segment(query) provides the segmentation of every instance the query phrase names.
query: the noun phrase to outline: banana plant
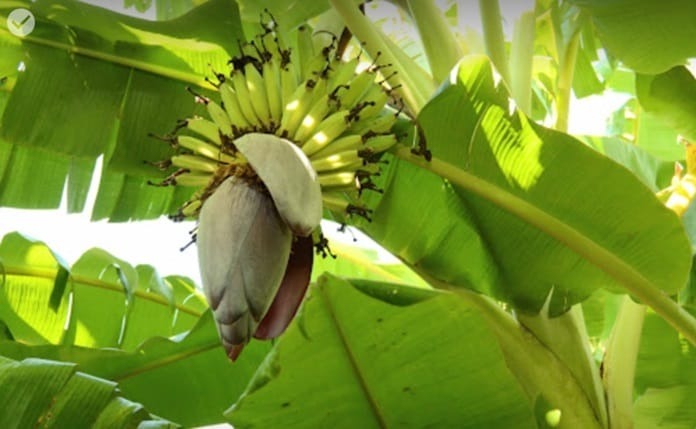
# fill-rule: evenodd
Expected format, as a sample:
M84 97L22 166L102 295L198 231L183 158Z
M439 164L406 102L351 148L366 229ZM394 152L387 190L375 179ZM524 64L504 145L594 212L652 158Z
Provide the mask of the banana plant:
M150 268L130 268L126 262L95 250L71 267L40 244L10 233L0 247L4 299L0 311L7 332L0 353L14 360L41 358L76 363L82 372L117 382L127 399L142 403L154 414L187 426L228 420L236 426L327 426L349 421L365 426L567 427L625 428L696 423L685 404L694 389L689 373L696 336L691 290L693 173L694 77L684 65L693 56L693 5L684 0L657 5L649 1L539 0L514 9L499 1L451 2L445 11L431 0L366 3L338 0L299 5L275 1L211 0L167 21L144 21L70 1L19 3L0 7L3 18L20 5L35 13L37 30L21 39L0 31L0 77L0 205L34 208L57 207L66 182L68 209L81 212L96 158L103 155L104 166L92 217L121 221L170 215L176 220L194 222L204 293L174 294L180 279L159 280ZM612 128L603 136L572 135L573 97L622 91L633 100L615 114ZM389 269L326 241L319 221L323 216L362 229L401 261ZM117 317L105 325L86 308L94 300ZM175 376L196 400L177 398L164 381ZM162 327L146 329L144 307L161 317ZM471 14L480 16L480 30L457 31ZM407 26L415 37L400 38L389 29L394 22ZM204 360L210 371L197 382L197 365ZM188 308L193 296L203 307ZM420 56L412 55L416 37ZM514 25L506 36L504 21Z

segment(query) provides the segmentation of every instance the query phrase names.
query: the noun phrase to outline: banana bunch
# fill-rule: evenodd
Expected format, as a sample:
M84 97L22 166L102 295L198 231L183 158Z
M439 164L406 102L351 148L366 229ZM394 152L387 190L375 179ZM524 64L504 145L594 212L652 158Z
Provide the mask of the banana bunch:
M196 236L204 289L215 315L222 341L233 361L251 337L272 338L282 333L300 304L310 277L313 246L322 246L318 227L324 209L348 215L369 216L369 209L359 202L362 191L375 188L372 176L379 174L379 154L391 148L397 140L391 130L399 113L388 106L391 96L378 67L372 65L358 72L359 58L344 60L336 54L336 42L315 50L310 30L304 26L297 31L296 49L290 49L275 30L275 21L270 21L253 41L241 46L239 55L230 60L230 75L217 74L218 101L196 94L196 100L205 105L208 117L194 117L181 122L171 140L177 152L169 161L177 170L164 180L165 184L199 188L181 209L178 218L199 218Z

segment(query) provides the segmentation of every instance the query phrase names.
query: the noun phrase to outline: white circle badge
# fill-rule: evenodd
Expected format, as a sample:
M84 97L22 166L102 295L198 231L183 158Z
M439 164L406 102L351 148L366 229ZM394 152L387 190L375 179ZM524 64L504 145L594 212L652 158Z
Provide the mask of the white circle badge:
M28 9L19 8L12 11L7 18L7 26L9 31L14 35L20 37L24 37L31 33L35 26L35 19L33 15Z

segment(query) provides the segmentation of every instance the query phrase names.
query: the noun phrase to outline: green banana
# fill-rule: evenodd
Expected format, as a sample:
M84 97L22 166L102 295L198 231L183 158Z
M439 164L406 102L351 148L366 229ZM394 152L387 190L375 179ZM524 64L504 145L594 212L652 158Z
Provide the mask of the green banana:
M236 94L236 98L239 104L242 115L252 126L257 126L261 121L257 116L251 102L251 96L248 89L244 73L240 70L234 70L231 78L233 87Z
M280 79L280 75L281 71L280 66L280 60L275 56L263 64L263 76L270 115L270 121L274 126L279 126L282 113L282 93Z
M298 74L301 81L314 77L309 73L308 66L312 60L316 57L314 50L312 38L312 29L306 25L298 26L297 37L297 60L296 65Z
M175 166L189 170L192 172L201 172L214 173L218 169L219 164L209 159L194 155L182 154L184 155L176 155L171 157L171 163Z
M332 67L334 71L330 76L328 80L327 91L332 94L341 85L347 85L349 81L353 79L355 75L355 71L358 65L358 58L354 58L346 62L336 60L332 62Z
M340 135L348 128L350 120L350 111L345 109L334 113L329 116L320 123L316 129L314 134L302 147L303 152L308 156L310 156L319 151Z
M309 156L311 161L317 160L342 152L350 150L354 150L357 152L363 145L363 139L361 135L357 134L349 134L338 138L322 149Z
M203 137L219 146L222 144L219 128L215 123L201 117L195 117L186 120L186 128L202 137Z
M304 117L301 122L294 135L293 140L297 142L301 142L307 139L319 125L329 112L331 108L329 101L329 94L324 93L314 104Z
M322 199L324 207L329 210L334 212L341 213L345 213L347 208L349 204L347 200L341 194L330 192L326 192L322 194Z
M390 96L379 86L373 86L367 93L362 101L363 102L370 103L360 111L359 115L364 118L368 118L379 114L384 108Z
M187 187L200 187L207 186L210 181L212 176L209 174L196 173L190 172L192 173L183 173L176 176L174 180L176 185Z
M398 142L396 138L393 134L386 134L384 135L380 135L374 136L366 140L365 147L371 150L376 153L386 151Z
M178 136L176 140L178 145L193 152L213 160L229 163L235 163L235 158L225 153L221 152L219 148L194 137L188 136Z
M249 94L250 100L253 110L261 125L270 123L272 119L268 102L268 98L264 79L254 65L249 63L245 65L244 72L246 80L246 84Z
M290 100L285 106L284 113L278 133L281 136L285 135L293 137L300 123L306 114L308 110L312 107L311 102L314 92L313 92L316 82L310 80L298 86Z
M315 171L320 174L324 172L345 168L356 168L361 166L364 162L362 158L358 155L358 151L354 150L349 150L332 155L319 159L311 161L311 164Z
M348 88L340 93L338 97L341 104L341 106L354 106L358 101L374 83L375 79L375 74L367 70L355 76L348 84Z
M206 104L207 110L210 116L215 123L223 134L229 136L233 136L232 130L232 126L228 116L224 109L214 102L209 99Z
M326 174L319 175L318 179L321 186L329 188L338 187L356 186L356 177L354 172L350 171L351 172L337 172Z
M283 109L286 105L292 101L292 98L295 92L298 87L298 79L296 74L296 70L290 65L286 65L285 67L281 67L280 71L281 93L281 105ZM282 115L285 116L285 111Z
M394 113L385 113L380 115L359 120L352 124L348 131L349 133L362 134L370 132L374 134L380 134L389 132L395 123L397 118Z
M220 93L222 102L232 125L240 130L251 128L251 123L246 118L242 112L240 105L238 101L238 97L230 83L224 81L218 89Z

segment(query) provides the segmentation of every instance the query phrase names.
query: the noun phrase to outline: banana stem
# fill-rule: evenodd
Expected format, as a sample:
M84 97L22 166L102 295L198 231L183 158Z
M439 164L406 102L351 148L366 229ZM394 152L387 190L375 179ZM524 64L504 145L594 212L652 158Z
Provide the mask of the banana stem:
M603 365L604 369L603 380L606 393L611 429L633 429L632 411L633 407L633 391L636 365L646 307L633 302L630 297L624 295L607 347Z
M518 19L515 24L513 36L510 49L510 58L511 78L510 85L512 94L515 101L520 110L528 116L531 116L532 104L532 90L531 86L534 49L535 27L535 14L533 10L523 13Z
M437 7L433 0L408 0L410 15L415 23L429 63L432 74L436 82L441 82L447 79L451 70L463 55L463 51L460 46L443 15L442 11Z
M576 305L563 315L549 319L546 309L536 315L518 315L518 319L522 325L535 335L539 341L555 354L573 375L589 400L598 419L604 428L608 426L605 398L599 371L593 357L582 310L580 305Z
M479 7L481 13L486 51L496 69L503 79L508 85L511 82L507 56L505 48L505 39L502 24L502 19L498 0L479 0Z
M468 290L433 278L415 266L410 267L433 287L450 291L478 310L479 314L487 321L498 341L507 364L511 371L515 375L531 401L535 401L541 394L555 409L561 410L560 424L556 427L563 429L582 428L602 428L584 390L572 373L568 369L550 350L491 299Z
M626 290L651 308L668 322L690 342L696 346L696 319L630 265L574 228L526 201L484 180L453 165L434 157L429 162L419 156L412 154L410 148L403 145L398 145L392 150L396 157L432 172L449 181L453 184L476 194L528 223L562 243L589 262L601 269L619 282Z
M558 72L557 105L557 113L555 129L562 132L567 132L569 115L570 104L572 85L580 38L580 32L578 31L572 37L563 53L560 68Z

